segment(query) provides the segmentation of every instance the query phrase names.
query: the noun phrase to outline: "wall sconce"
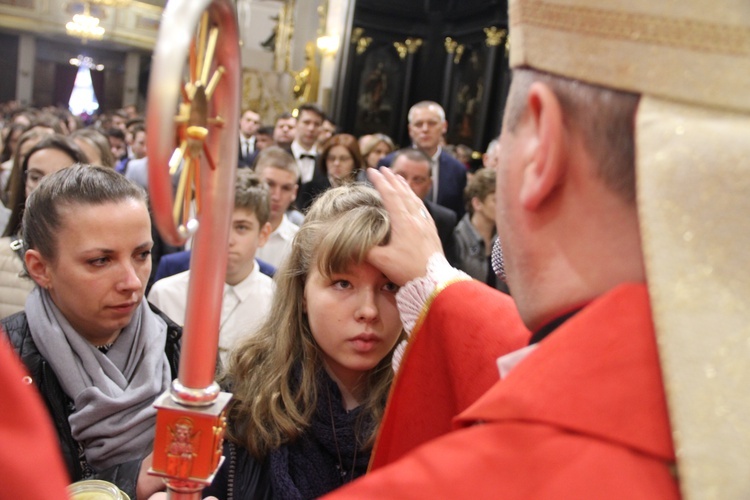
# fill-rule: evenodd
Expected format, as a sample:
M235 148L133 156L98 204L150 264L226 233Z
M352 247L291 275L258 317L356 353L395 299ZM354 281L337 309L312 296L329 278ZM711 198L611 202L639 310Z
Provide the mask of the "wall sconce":
M324 36L318 37L316 42L318 50L320 51L323 57L329 57L333 58L336 54L339 48L340 38L337 36Z

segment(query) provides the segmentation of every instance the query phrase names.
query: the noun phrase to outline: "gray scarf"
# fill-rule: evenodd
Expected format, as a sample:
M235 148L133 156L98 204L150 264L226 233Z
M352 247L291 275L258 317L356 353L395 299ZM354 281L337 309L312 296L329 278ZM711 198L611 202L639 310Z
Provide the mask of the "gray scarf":
M136 310L129 325L124 328L107 354L101 352L77 333L56 306L46 290L36 287L27 298L25 310L32 337L41 354L51 366L66 394L74 400L75 410L69 417L72 436L83 445L87 461L97 470L103 470L130 460L140 459L149 453L153 441L156 410L152 406L156 398L168 388L171 380L171 371L164 351L166 340L166 323L151 311L145 299Z

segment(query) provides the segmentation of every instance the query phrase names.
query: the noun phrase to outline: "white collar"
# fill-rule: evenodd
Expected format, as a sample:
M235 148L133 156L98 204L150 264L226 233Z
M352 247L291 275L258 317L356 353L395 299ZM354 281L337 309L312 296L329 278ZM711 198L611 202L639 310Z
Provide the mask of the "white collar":
M295 157L299 157L299 155L304 154L308 154L317 155L317 149L315 144L313 144L312 148L308 150L306 149L295 139L292 143L291 146L292 151Z
M234 292L239 300L241 302L248 298L249 295L256 286L255 283L261 274L259 266L254 258L253 263L253 268L246 278L241 281L236 285L232 286L225 283L225 292L227 287L233 288Z
M435 154L430 157L431 162L435 162L439 160L440 155L442 151L442 147L438 146L436 151ZM416 146L416 144L413 144L413 148L422 151L421 149Z
M521 362L529 355L538 348L538 344L532 344L502 356L497 359L497 364L501 379L506 378L509 373Z

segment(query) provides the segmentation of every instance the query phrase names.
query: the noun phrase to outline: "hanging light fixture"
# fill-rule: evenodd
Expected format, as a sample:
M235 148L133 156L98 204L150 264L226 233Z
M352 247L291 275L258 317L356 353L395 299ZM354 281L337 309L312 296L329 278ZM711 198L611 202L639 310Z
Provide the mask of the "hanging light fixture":
M84 7L83 14L75 14L72 20L66 24L66 30L68 35L81 38L85 44L87 40L101 40L105 32L104 28L99 26L100 18L91 15L89 2L85 2Z
M96 63L92 57L79 54L78 56L70 59L69 64L74 66L86 68L92 70L101 71L105 69L104 65L100 63Z

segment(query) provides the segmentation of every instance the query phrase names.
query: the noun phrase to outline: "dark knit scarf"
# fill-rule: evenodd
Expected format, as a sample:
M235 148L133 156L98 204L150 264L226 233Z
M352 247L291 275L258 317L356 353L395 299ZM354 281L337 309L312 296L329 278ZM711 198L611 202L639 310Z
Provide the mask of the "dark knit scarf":
M363 422L361 406L349 412L344 409L341 394L337 385L324 370L320 370L318 378L318 403L310 427L294 442L283 446L269 453L272 486L275 498L294 499L307 499L319 497L364 474L367 470L371 449L362 450L362 443L366 438L372 422ZM358 432L360 440L354 435ZM339 465L339 453L342 459ZM357 450L355 461L355 446ZM334 439L334 425L336 434Z

